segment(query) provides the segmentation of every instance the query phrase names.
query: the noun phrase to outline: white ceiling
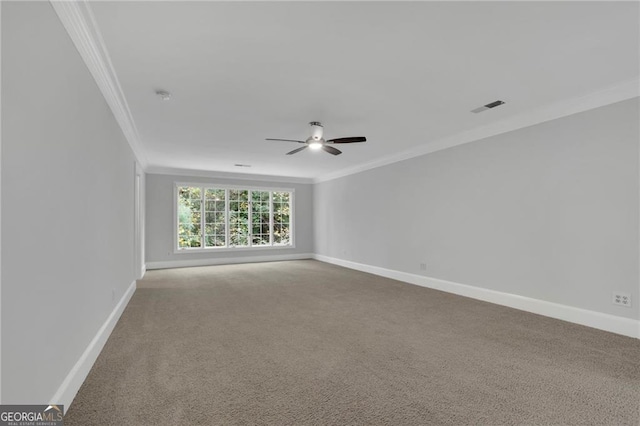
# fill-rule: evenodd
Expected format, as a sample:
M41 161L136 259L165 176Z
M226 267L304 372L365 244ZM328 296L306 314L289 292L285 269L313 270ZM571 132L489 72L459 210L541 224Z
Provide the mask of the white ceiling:
M140 135L141 145L151 169L168 168L315 178L376 161L435 142L443 138L543 107L552 103L581 96L639 77L638 2L142 2L98 2L90 4ZM339 146L344 154L337 156L307 150L290 157L284 154L299 145L283 142L267 142L265 138L307 139L311 120L324 123L326 137L367 136L366 143ZM506 101L506 105L477 115L469 110L498 99ZM159 88L173 93L172 101L163 102L154 94ZM235 163L250 164L252 168L237 168Z

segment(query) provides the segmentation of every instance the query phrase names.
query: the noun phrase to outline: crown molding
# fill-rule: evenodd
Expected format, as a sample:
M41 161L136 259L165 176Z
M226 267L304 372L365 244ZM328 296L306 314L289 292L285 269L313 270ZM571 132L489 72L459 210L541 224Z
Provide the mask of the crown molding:
M285 183L314 184L313 178L267 175L226 172L218 171L200 170L184 169L167 167L149 166L146 171L147 174L170 175L175 176L198 177L220 179L245 180L250 180L264 182L280 182Z
M106 47L89 4L86 0L70 1L61 1L49 0L52 6L86 65L103 95L130 146L138 162L145 170L149 164L141 146L139 135L134 120L119 82Z
M392 156L369 162L314 178L314 183L318 183L336 179L438 151L527 127L633 98L640 96L640 77L630 80L624 81L604 89L581 96L557 102L538 108L492 123L424 144L414 149L406 150Z

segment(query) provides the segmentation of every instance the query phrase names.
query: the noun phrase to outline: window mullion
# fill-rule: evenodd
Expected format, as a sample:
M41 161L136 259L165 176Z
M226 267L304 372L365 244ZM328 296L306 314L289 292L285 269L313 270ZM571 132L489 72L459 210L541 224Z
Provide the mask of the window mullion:
M230 246L230 232L229 207L230 203L229 202L229 189L225 189L225 243L225 248L229 248Z
M250 248L253 244L252 239L252 212L253 214L252 207L252 192L251 190L247 190L248 194L248 245Z
M273 192L269 190L269 240L270 246L273 246L274 242L273 229L274 222L273 201Z
M206 247L205 234L206 234L205 229L205 187L201 187L201 212L200 210L201 216L201 249L204 249Z

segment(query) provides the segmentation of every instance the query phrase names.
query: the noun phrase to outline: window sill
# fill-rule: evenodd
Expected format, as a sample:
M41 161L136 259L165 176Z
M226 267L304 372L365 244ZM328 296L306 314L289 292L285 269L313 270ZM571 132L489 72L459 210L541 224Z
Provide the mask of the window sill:
M291 249L295 249L295 243L290 245L268 246L237 247L211 248L196 248L174 249L174 254L190 254L205 253L228 252L257 251L267 251L274 250Z

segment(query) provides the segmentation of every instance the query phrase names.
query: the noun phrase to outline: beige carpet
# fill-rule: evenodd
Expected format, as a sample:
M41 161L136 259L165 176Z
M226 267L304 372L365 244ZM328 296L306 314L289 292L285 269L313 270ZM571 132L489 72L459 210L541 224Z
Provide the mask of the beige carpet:
M300 261L148 271L66 416L65 425L495 425L510 424L638 425L640 421L640 341L503 307L398 282L310 260Z

